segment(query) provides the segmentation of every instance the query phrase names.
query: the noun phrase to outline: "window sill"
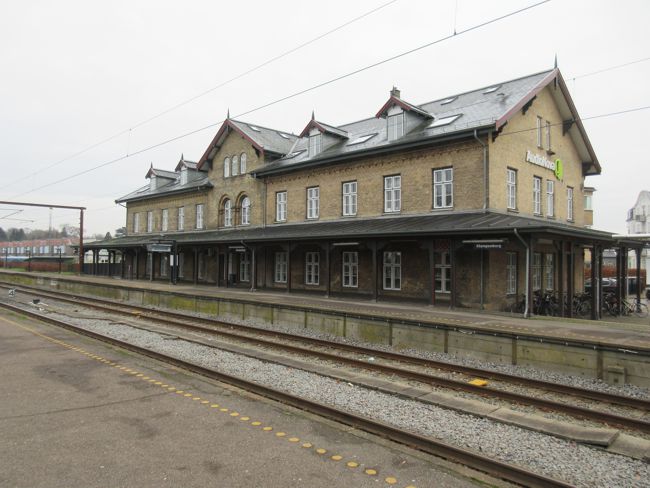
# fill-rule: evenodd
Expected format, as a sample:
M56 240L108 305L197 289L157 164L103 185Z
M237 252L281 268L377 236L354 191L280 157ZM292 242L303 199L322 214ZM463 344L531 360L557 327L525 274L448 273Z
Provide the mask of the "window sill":
M519 213L519 210L515 208L516 209L508 208L507 207L507 212L515 213Z
M549 220L556 220L556 217L551 215L552 216L547 216L545 217Z
M433 206L432 211L436 212L443 211L453 211L455 207L451 206L447 206L449 207L434 207Z

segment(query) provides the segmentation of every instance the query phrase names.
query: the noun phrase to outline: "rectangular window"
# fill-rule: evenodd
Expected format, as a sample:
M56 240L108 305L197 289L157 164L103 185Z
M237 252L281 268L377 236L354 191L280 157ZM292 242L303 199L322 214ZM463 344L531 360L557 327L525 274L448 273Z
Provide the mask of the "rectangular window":
M276 192L276 221L281 222L286 221L287 217L287 191L281 192Z
M533 290L541 290L542 286L542 253L533 253L532 274L532 282Z
M178 256L178 277L183 279L184 275L184 253L179 253Z
M449 252L441 252L435 254L435 265L434 269L435 281L435 289L436 293L451 293L451 264Z
M240 277L240 281L245 282L250 282L250 254L247 252L244 253L240 254L240 268L239 273Z
M546 254L545 255L544 269L545 281L545 285L547 290L554 290L554 255L550 253Z
M447 169L434 170L433 174L434 178L434 208L451 208L453 205L453 168L445 168Z
M342 271L343 279L343 287L356 288L358 287L358 252L343 252L342 259L343 267Z
M517 183L517 174L516 170L508 168L507 171L507 208L514 210L517 208L517 197L516 193L517 189L516 187Z
M183 232L184 228L184 217L185 213L184 211L184 207L178 207L178 230Z
M355 181L343 183L342 191L343 197L342 208L343 206L343 216L353 216L357 214L357 182Z
M400 212L401 208L401 175L396 175L394 176L390 176L384 177L384 212Z
M506 255L507 259L506 268L506 293L510 295L517 293L517 252L507 252Z
M167 277L168 275L169 263L169 256L166 254L160 254L160 276L163 277Z
M543 122L542 117L538 116L537 117L537 127L536 125L537 131L537 146L540 148L544 147L543 146Z
M162 212L162 219L161 230L164 232L168 231L169 218L169 214L168 209L163 209Z
M311 188L307 188L307 219L317 219L319 216L319 187L313 187Z
M401 290L401 252L384 252L383 260L383 264L384 290Z
M204 280L206 276L207 266L207 260L205 254L199 251L198 256L198 261L197 278L200 280Z
M275 264L274 283L287 283L287 252L275 252Z
M588 210L591 211L592 209L592 195L585 195L584 198L584 210Z
M554 180L547 180L546 188L547 200L547 216L554 217Z
M573 212L573 196L574 192L572 187L568 187L567 190L567 220L572 221L574 217Z
M546 149L551 152L551 125L550 121L547 120L545 125L546 133Z
M317 155L321 152L322 148L321 139L322 135L319 133L309 137L309 157L313 157Z
M139 231L140 224L139 222L140 218L140 214L139 213L135 213L133 219L133 233L138 233Z
M148 211L147 214L147 232L150 233L153 231L153 213L152 211Z
M533 177L533 211L535 215L541 215L541 189L542 179L538 177Z
M388 140L391 141L398 139L404 135L404 113L397 114L388 116L387 121Z
M202 204L197 204L196 207L196 229L203 229L204 227L204 205Z
M310 285L319 285L319 259L320 255L319 252L307 252L305 256L305 284Z

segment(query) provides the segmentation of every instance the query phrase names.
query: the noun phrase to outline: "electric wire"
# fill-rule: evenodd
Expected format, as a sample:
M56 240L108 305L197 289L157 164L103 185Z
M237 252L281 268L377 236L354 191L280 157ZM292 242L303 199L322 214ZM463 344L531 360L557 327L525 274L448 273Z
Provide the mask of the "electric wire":
M128 133L129 137L127 147L127 155L128 157L132 130L143 126L157 119L215 91L256 71L334 33L398 1L399 0L391 0L325 32L297 46L271 58L251 68L200 93L182 101L164 110L125 129L88 146L87 147L38 170L41 172L46 171L115 139L123 135ZM37 173L32 173L1 187L0 190L29 178L33 177Z
M320 83L266 103L236 115L232 118L237 118L250 114L323 87L377 67L462 35L479 29L522 13L550 2L552 0L543 0L472 26L454 34L448 35L373 63ZM222 124L226 120L221 120L140 149L130 154L117 157L93 167L13 196L12 198L25 195L72 179L102 168L141 154Z

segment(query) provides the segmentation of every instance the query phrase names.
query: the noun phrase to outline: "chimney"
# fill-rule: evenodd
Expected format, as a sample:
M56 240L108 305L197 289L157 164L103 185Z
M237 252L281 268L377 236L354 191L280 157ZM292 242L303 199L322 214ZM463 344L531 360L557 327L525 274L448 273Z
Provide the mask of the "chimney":
M391 89L390 94L391 96L399 99L400 97L400 91L397 87L393 86L392 91Z

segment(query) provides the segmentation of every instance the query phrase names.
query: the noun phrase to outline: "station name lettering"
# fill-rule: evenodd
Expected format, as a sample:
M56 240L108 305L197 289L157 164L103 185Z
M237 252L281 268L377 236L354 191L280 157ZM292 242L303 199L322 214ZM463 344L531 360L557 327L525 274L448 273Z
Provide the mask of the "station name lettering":
M526 161L533 164L546 168L555 172L556 168L556 162L550 160L543 156L533 153L529 150L527 150L526 157Z

